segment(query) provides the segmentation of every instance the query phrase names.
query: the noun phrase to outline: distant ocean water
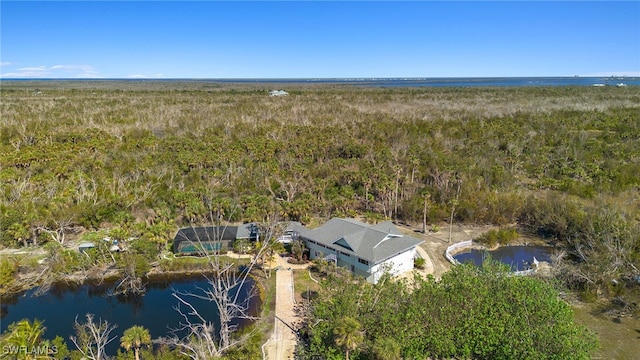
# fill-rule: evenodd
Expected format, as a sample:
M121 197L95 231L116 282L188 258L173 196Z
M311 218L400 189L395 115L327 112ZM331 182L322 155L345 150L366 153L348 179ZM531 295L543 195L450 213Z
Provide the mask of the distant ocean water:
M249 78L225 79L154 79L0 79L5 82L16 81L75 81L82 82L123 81L131 83L142 82L153 82L157 83L168 82L203 82L226 83L263 84L336 84L375 87L531 87L554 86L640 86L640 77L576 77L498 77L458 78L454 77L448 78L259 78L253 79Z
M622 84L629 86L640 86L640 77L507 77L495 78L490 78L338 78L332 79L328 78L316 79L220 79L215 81L234 83L296 83L341 84L376 87L520 87L543 86L615 86Z

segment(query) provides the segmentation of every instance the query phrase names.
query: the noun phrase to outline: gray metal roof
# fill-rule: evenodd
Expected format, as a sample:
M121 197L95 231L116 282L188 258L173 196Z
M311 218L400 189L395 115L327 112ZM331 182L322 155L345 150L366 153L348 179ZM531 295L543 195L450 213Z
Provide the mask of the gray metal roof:
M230 241L235 240L238 229L236 226L211 226L209 227L195 227L181 228L174 237L174 245L180 242L186 241L189 242L200 242L223 241L223 240Z
M259 228L257 224L255 223L246 223L237 227L236 239L249 239L254 240L258 238L259 234Z
M302 223L295 221L284 221L279 223L281 227L281 229L284 233L288 232L292 232L299 236L308 231L309 231Z
M374 225L366 224L354 219L333 218L320 227L315 229L306 231L301 235L305 238L341 251L348 254L353 254L359 257L370 261L374 263L378 263L418 245L424 241L408 236L402 235L396 227L391 221L387 221Z

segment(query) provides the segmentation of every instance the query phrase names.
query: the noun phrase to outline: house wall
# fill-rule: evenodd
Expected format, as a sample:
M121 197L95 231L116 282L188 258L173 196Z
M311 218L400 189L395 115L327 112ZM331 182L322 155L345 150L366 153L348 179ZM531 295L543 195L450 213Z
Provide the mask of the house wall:
M393 276L412 270L414 267L414 259L416 256L416 252L415 247L409 250L399 254L381 263L374 265L371 269L371 275L366 279L375 284L384 273L386 268Z
M310 255L310 259L313 260L318 258L322 258L327 255L330 254L336 254L336 250L327 248L320 246L322 245L312 243L310 242L306 239L304 239L305 246L309 249Z
M393 275L396 275L413 269L414 265L414 258L416 254L415 248L409 250L399 254L381 263L374 265L370 263L368 265L360 262L358 257L354 255L348 256L339 252L339 249L325 247L316 243L312 243L304 238L305 245L310 250L310 259L323 258L329 254L334 254L337 258L337 265L348 269L352 271L357 275L365 277L369 282L376 283L384 273L384 269L388 267Z
M370 276L370 266L360 263L358 257L354 255L350 255L340 252L339 248L324 247L323 245L311 242L307 239L304 239L305 245L309 250L310 254L310 259L313 260L317 258L323 258L327 255L332 254L336 255L337 261L337 265L348 269L361 276L366 277Z

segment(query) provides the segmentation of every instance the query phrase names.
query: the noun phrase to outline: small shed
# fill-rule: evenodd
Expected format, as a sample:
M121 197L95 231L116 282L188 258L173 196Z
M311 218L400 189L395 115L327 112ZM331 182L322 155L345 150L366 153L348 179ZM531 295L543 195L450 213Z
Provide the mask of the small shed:
M91 242L85 242L87 243L83 243L78 246L78 249L80 253L85 253L90 249L95 248L95 244Z

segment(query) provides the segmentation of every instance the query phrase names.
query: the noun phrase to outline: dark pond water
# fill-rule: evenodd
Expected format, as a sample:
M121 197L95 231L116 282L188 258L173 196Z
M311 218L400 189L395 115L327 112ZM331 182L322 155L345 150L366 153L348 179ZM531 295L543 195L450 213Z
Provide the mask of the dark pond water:
M485 258L489 256L496 260L511 266L514 271L525 270L529 269L534 257L539 261L551 262L551 257L553 248L544 246L504 246L492 251L481 250L477 249L470 249L452 256L461 263L472 262L477 266L481 265Z
M119 339L124 331L134 325L141 325L148 329L152 338L168 335L169 331L176 328L184 320L175 309L179 302L172 294L175 291L193 292L197 294L203 294L198 288L208 288L208 282L202 277L187 278L156 281L147 284L147 291L143 297L133 298L109 296L114 284L92 285L84 285L72 288L64 285L55 286L43 296L33 296L34 289L16 298L2 299L1 308L0 329L3 333L9 324L26 318L44 320L44 325L47 329L43 337L51 339L58 335L65 339L70 349L75 349L68 336L75 334L73 326L76 315L81 323L86 321L85 314L90 313L95 315L94 320L100 318L118 326L111 334L118 337L107 348L107 354L114 355L119 347ZM218 313L215 305L205 300L190 297L186 299L208 320L217 323ZM255 283L250 277L243 287L240 295L246 298ZM259 296L251 298L250 306L252 314L258 314L260 306ZM249 324L248 320L239 320L235 322L241 326Z

